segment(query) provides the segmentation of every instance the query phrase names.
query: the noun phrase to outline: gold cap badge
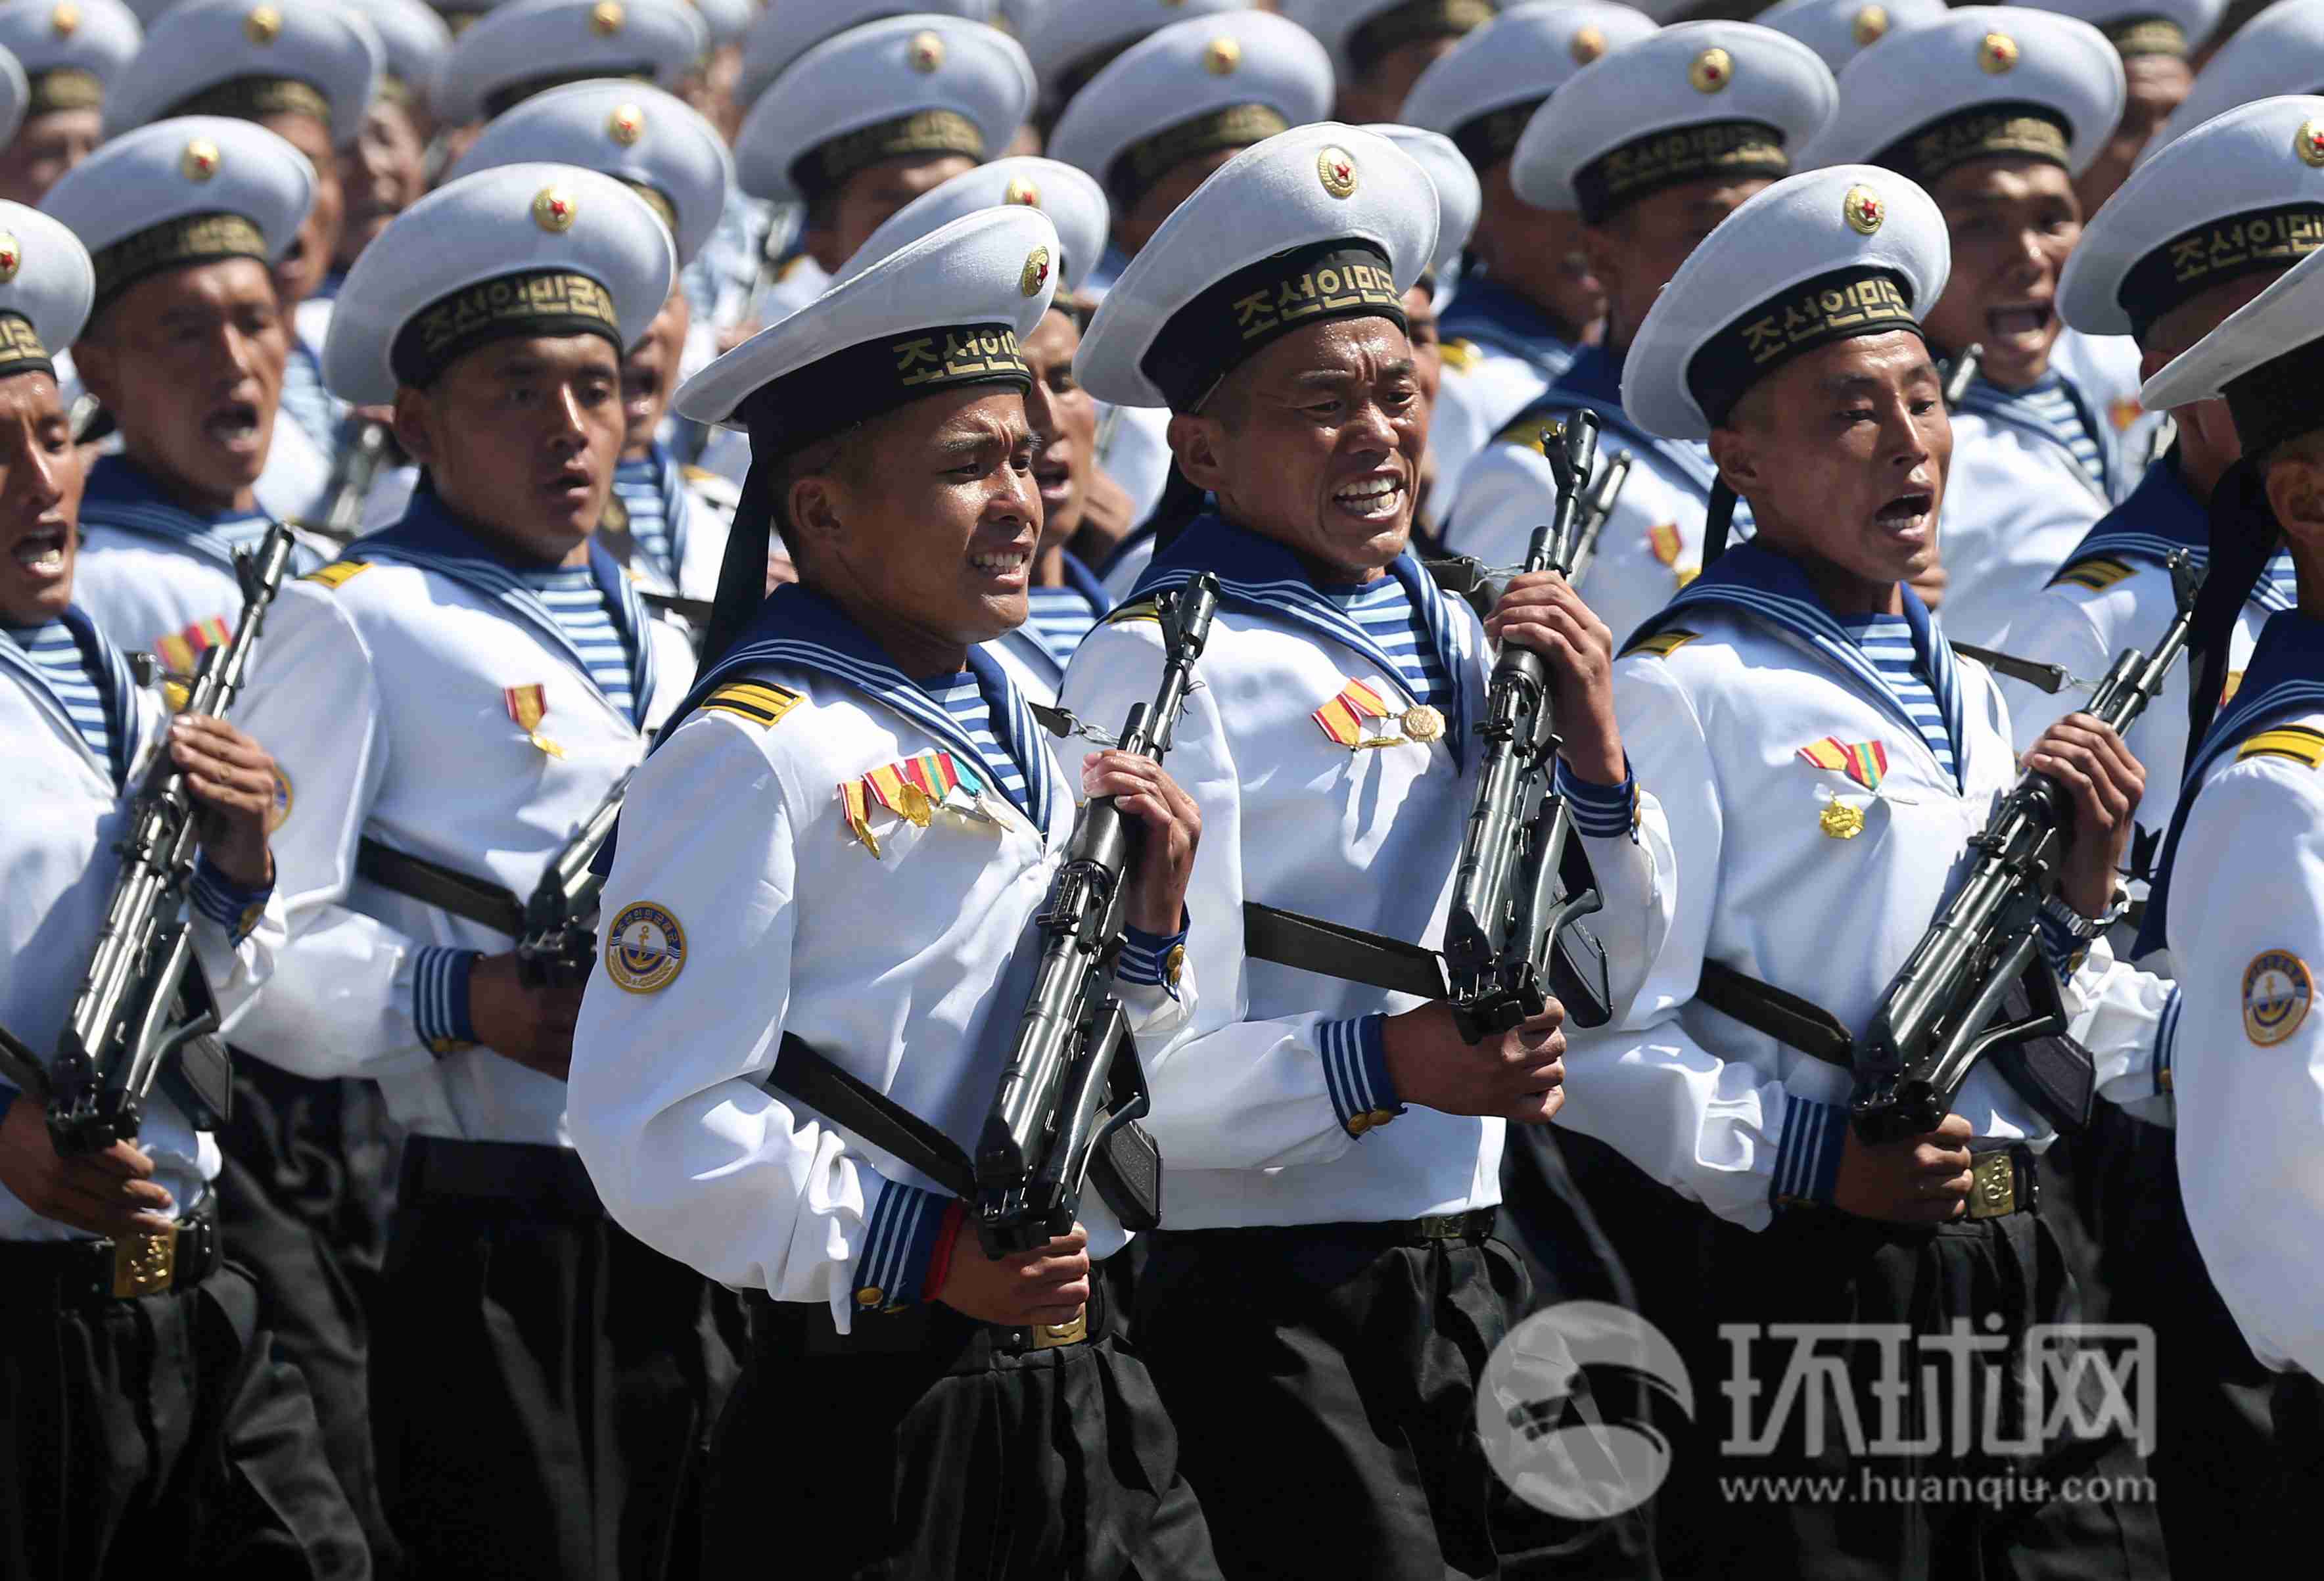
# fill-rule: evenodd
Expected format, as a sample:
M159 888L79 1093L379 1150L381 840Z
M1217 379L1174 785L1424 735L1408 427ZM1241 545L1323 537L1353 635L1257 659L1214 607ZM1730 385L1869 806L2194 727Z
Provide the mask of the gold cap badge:
M1724 90L1730 83L1733 72L1732 58L1724 49L1713 47L1700 53L1690 67L1689 79L1694 89L1705 94L1714 94Z
M1324 148L1318 156L1317 168L1320 181L1324 189L1335 198L1345 199L1352 195L1358 185L1357 167L1351 155L1342 148L1334 145Z
M248 13L244 23L245 37L253 43L263 46L270 44L279 37L282 28L282 19L280 12L272 5L261 5Z
M2295 153L2304 162L2312 167L2324 167L2324 122L2311 119L2303 123L2295 134L2293 146Z
M923 74L934 73L942 64L945 56L944 40L933 31L918 32L912 37L908 45L908 60L913 69Z
M1011 178L1005 190L1002 201L1006 205L1020 206L1037 208L1040 207L1040 196L1038 187L1028 179L1020 176Z
M78 7L67 0L55 6L51 13L51 24L53 34L59 38L69 37L78 30L83 18Z
M1050 254L1046 245L1035 249L1028 257L1020 275L1019 287L1021 295L1029 298L1036 296L1048 280L1050 269Z
M1890 17L1883 5L1875 4L1863 5L1857 13L1852 23L1852 37L1858 47L1868 46L1881 38L1890 30Z
M189 142L181 157L180 165L181 172L187 179L197 182L206 182L216 175L223 160L218 146L209 139L198 137Z
M1238 69L1242 55L1240 41L1231 36L1221 36L1213 40L1204 51L1204 63L1206 70L1216 76L1230 76Z
M2004 74L2014 69L2019 60L2020 49L2015 40L2006 33L1987 32L1979 42L1978 59L1980 69L1989 75Z
M541 189L533 201L531 210L536 224L545 231L559 234L569 231L577 217L577 204L570 193L561 186L553 185Z
M1604 32L1595 26L1584 26L1575 32L1570 41L1569 51L1572 59L1579 65L1588 65L1601 57L1606 51L1607 45Z
M620 32L625 22L625 12L617 0L600 0L589 13L589 24L593 32L602 37L609 37Z
M1871 235L1879 230L1886 218L1885 202L1868 187L1858 185L1848 189L1843 201L1843 214L1850 226L1861 234Z
M640 107L633 104L624 103L614 109L609 117L607 124L608 134L616 143L625 147L635 145L642 136L645 127L644 116Z
M0 284L13 282L19 271L22 261L22 253L17 238L11 233L0 232Z

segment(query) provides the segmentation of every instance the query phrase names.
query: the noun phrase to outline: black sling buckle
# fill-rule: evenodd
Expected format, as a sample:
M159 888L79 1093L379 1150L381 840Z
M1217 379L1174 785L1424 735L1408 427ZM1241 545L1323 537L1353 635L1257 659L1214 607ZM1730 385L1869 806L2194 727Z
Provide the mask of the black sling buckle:
M807 1104L833 1121L936 1182L963 1201L973 1201L977 1190L973 1167L965 1151L937 1128L844 1070L790 1032L781 1035L777 1062L761 1084Z

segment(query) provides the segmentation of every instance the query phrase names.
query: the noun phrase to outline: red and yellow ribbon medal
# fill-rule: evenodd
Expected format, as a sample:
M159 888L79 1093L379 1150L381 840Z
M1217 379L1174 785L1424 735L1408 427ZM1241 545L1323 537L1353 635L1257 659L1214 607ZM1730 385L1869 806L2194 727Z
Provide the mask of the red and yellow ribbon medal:
M545 685L536 685L506 687L503 694L509 717L527 736L531 744L547 756L562 759L566 755L563 747L538 729L546 714Z
M874 804L921 829L928 826L936 811L947 810L975 817L988 817L982 807L983 783L979 776L961 765L949 752L928 749L907 759L881 767L838 786L845 825L877 859L882 854L869 821Z

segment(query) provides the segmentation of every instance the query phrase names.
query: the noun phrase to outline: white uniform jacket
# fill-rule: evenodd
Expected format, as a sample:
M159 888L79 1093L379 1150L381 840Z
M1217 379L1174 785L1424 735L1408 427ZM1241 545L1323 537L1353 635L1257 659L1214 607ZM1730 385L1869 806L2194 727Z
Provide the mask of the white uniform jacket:
M115 886L128 798L166 740L167 708L156 690L140 690L98 627L77 608L65 618L82 644L101 644L107 662L104 697L115 750L111 763L94 755L44 676L12 640L0 637L0 731L9 744L0 775L10 813L0 824L0 879L7 902L0 911L0 1022L43 1059L52 1055L84 976ZM146 1100L140 1143L157 1166L153 1179L173 1197L172 1218L198 1208L220 1166L219 1152L209 1132L197 1132L161 1087ZM223 1010L243 1000L265 976L283 939L280 903L270 901L263 921L237 944L227 928L197 905L188 908L197 960ZM81 1239L82 1232L37 1215L0 1186L0 1240Z
M1940 526L1940 557L1949 578L1941 605L1948 633L1955 640L1996 647L2010 623L2034 602L2091 528L2126 495L2135 478L2126 478L2114 447L2112 425L2098 419L2108 483L2100 486L2067 447L2064 438L2012 394L1978 379L1972 381L1951 418L1953 446Z
M2168 411L2148 411L2139 403L2143 355L2134 337L2127 335L2088 335L2067 326L2052 345L2050 362L2087 395L2095 411L2113 431L2117 450L2130 476L2135 477L2167 447L2172 436Z
M1603 347L1591 347L1578 354L1564 379L1512 419L1464 470L1443 536L1449 553L1475 556L1494 568L1521 565L1536 528L1551 519L1556 498L1554 476L1538 445L1542 425L1586 408L1600 418L1600 465L1628 451L1634 464L1577 587L1620 644L1692 579L1701 566L1708 503L1718 473L1705 445L1651 436L1628 419L1619 402L1620 362ZM1735 537L1748 536L1748 507L1738 504Z
M76 565L76 600L127 649L152 651L170 670L189 675L204 649L226 640L241 611L243 599L227 529L265 520L256 512L201 518L170 501L148 474L123 455L102 456L89 470L80 516L82 540ZM301 534L287 574L295 576L313 570L329 557L327 547Z
M627 629L650 632L631 667L645 729L605 698L542 602L422 492L399 529L356 541L346 559L284 591L266 630L281 681L254 688L242 722L276 758L289 804L272 844L290 938L266 994L228 1028L236 1045L305 1076L376 1079L397 1121L420 1134L451 1138L567 1145L564 1085L478 1045L459 1046L453 1028L465 1022L466 952L510 951L512 938L358 877L358 841L364 838L506 888L521 900L620 775L641 759L649 736L692 676L692 650L677 629L646 619L632 590L601 550L592 559L600 585L618 588Z
M272 518L297 521L318 519L328 510L333 458L287 411L278 410L270 435L267 460L253 488L258 509Z
M1453 298L1439 317L1438 331L1444 350L1443 390L1432 418L1430 442L1437 465L1436 484L1428 502L1432 519L1443 522L1457 498L1462 472L1513 418L1564 376L1578 353L1531 304L1479 271L1463 276Z
M2190 771L2148 921L2165 929L2183 993L2172 1074L2178 1108L2178 1156L2188 1215L2207 1269L2255 1352L2266 1364L2324 1377L2324 1017L2316 1014L2316 975L2324 963L2324 628L2293 611L2270 618L2240 690L2209 732Z
M2176 611L2176 597L2166 561L2172 552L2185 551L2199 572L2209 558L2209 523L2205 507L2188 492L2173 454L2155 462L2126 501L2098 524L2036 599L2015 616L1995 647L2015 657L2062 666L2074 676L2095 684L2126 648L2149 650L2160 640ZM2130 865L2135 881L2146 878L2174 811L2187 759L2189 668L2183 659L2125 739L2148 773ZM2001 683L2022 753L2055 721L2089 703L2089 692L2074 686L2052 694L2005 677ZM2236 685L2268 614L2292 606L2288 577L2272 575L2256 585L2230 638L2230 684ZM2289 556L2280 550L2276 561L2288 569Z
M1676 601L1615 666L1617 704L1635 776L1661 795L1679 858L1679 915L1626 1025L1571 1037L1563 1124L1607 1141L1655 1178L1744 1227L1765 1228L1778 1198L1828 1198L1851 1090L1848 1073L1752 1030L1694 1000L1703 962L1711 959L1822 1007L1846 1026L1861 1029L1963 870L1960 854L2017 776L2005 706L1984 667L1955 657L1909 589L1904 598L1965 769L1960 784L1949 776L1869 663L1815 598L1793 562L1750 544L1738 546ZM2102 1091L2151 1090L2152 1045L2164 986L2115 963L2101 941L2065 991L2076 1034L2098 1059ZM2048 1144L2050 1128L1988 1065L1978 1067L1953 1107L1980 1138ZM1869 768L1823 768L1804 753L1827 743Z
M1376 1015L1415 1008L1419 999L1245 957L1241 908L1253 901L1431 948L1441 946L1459 849L1475 791L1475 726L1491 659L1474 612L1438 592L1408 554L1390 567L1421 607L1459 696L1433 743L1411 739L1402 721L1416 700L1392 658L1312 584L1283 547L1214 517L1202 517L1152 568L1145 593L1177 584L1203 569L1219 573L1223 596L1167 766L1202 811L1204 828L1190 895L1191 954L1207 990L1189 1028L1165 1048L1148 1051L1156 1104L1151 1126L1172 1165L1167 1223L1174 1228L1393 1220L1497 1203L1503 1122L1415 1108L1386 1125L1396 1101L1378 1057ZM1668 834L1642 777L1635 822L1623 833L1584 841L1607 905L1591 922L1609 951L1618 1000L1637 981L1670 918ZM1154 694L1161 666L1160 627L1130 605L1086 638L1069 667L1060 700L1079 717L1110 731ZM1330 712L1353 682L1385 707L1379 718ZM1354 749L1330 732L1319 710L1350 732L1395 744Z
M918 1300L949 1197L935 1182L796 1099L763 1086L787 1032L971 1150L990 1108L1038 955L1029 921L1047 899L1074 823L1079 753L1061 760L987 652L971 654L988 699L1001 697L994 735L1028 768L1028 813L1004 795L952 717L829 602L804 587L781 587L633 782L604 896L608 958L590 983L576 1037L571 1081L575 1140L612 1214L640 1238L721 1282L786 1301L827 1302L843 1330L854 1310ZM922 825L890 812L868 777L934 752L986 784L954 787ZM1148 1056L1181 1018L1191 977L1166 988L1158 969L1148 982L1116 984ZM1127 1238L1094 1190L1081 1209L1093 1255L1109 1255Z

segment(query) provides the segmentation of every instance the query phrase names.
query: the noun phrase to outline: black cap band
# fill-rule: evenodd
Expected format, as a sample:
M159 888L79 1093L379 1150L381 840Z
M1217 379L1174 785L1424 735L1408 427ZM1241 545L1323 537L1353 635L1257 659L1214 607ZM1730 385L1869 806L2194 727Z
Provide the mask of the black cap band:
M400 384L425 390L453 363L482 346L504 339L595 335L611 343L618 355L623 349L618 315L612 295L595 279L567 270L538 270L507 275L466 286L437 300L410 317L396 336L390 351L390 364Z
M1835 341L1901 330L1922 333L1913 313L1912 292L1904 278L1894 271L1852 265L1810 279L1760 303L1703 344L1689 361L1688 388L1713 427L1724 427L1737 402L1757 381L1798 355Z
M1254 103L1231 106L1187 119L1127 148L1108 168L1105 185L1118 209L1128 207L1182 161L1222 149L1249 147L1289 129L1284 115L1270 106Z
M1473 169L1480 172L1511 156L1534 113L1547 100L1545 96L1496 108L1460 124L1451 137Z
M1141 360L1140 369L1164 393L1174 411L1193 411L1221 379L1275 339L1311 324L1359 316L1388 317L1401 331L1409 328L1388 258L1376 245L1360 239L1343 237L1290 250L1241 269L1203 292L1174 315Z
M198 91L173 105L166 113L170 116L209 115L255 122L275 114L304 115L318 121L327 130L333 125L329 98L311 83L294 78L253 75L228 79Z
M2324 245L2324 202L2305 201L2225 216L2186 231L2144 254L2125 275L2116 293L2116 302L2131 318L2133 336L2143 338L2157 320L2200 293L2223 283L2255 272L2284 269Z
M2263 459L2278 444L2324 428L2324 383L2315 376L2319 345L2312 340L2293 347L2227 381L2222 390L2246 456Z
M908 156L958 154L977 161L984 158L984 139L976 124L965 115L949 109L931 109L907 115L850 132L816 145L794 161L790 173L794 184L811 199L835 190L852 176L886 160Z
M217 212L180 216L135 233L92 253L95 281L92 317L135 284L163 271L238 257L250 257L265 265L270 260L264 236L254 221L238 214Z
M2153 14L2122 18L2107 23L2101 30L2124 60L2147 55L2157 55L2184 59L2190 54L2190 41L2181 23L2161 15Z
M1905 135L1874 155L1869 162L1897 171L1926 187L1953 169L1980 157L2006 156L2033 158L2070 169L2070 128L2056 111L2030 102L1985 104L1941 117Z
M61 66L30 74L28 86L30 90L26 112L27 117L61 111L100 107L104 97L104 84L95 72L78 67Z
M0 309L0 379L31 372L55 373L53 360L29 320L20 314Z
M1001 382L1028 391L1031 381L1013 327L1000 322L920 329L845 348L776 379L741 401L734 414L752 434L754 455L771 444L776 454L787 453L932 394L964 386Z
M1404 0L1366 21L1351 33L1346 52L1356 74L1367 72L1384 56L1405 44L1424 40L1461 37L1492 19L1497 8L1491 0Z
M483 119L490 121L518 104L550 89L579 82L609 78L617 78L653 83L657 76L650 64L623 65L555 72L505 84L484 96Z
M1630 141L1589 161L1575 172L1573 182L1584 220L1598 225L1625 206L1676 185L1704 179L1780 179L1791 172L1780 130L1766 124L1749 121L1720 121L1664 130Z

